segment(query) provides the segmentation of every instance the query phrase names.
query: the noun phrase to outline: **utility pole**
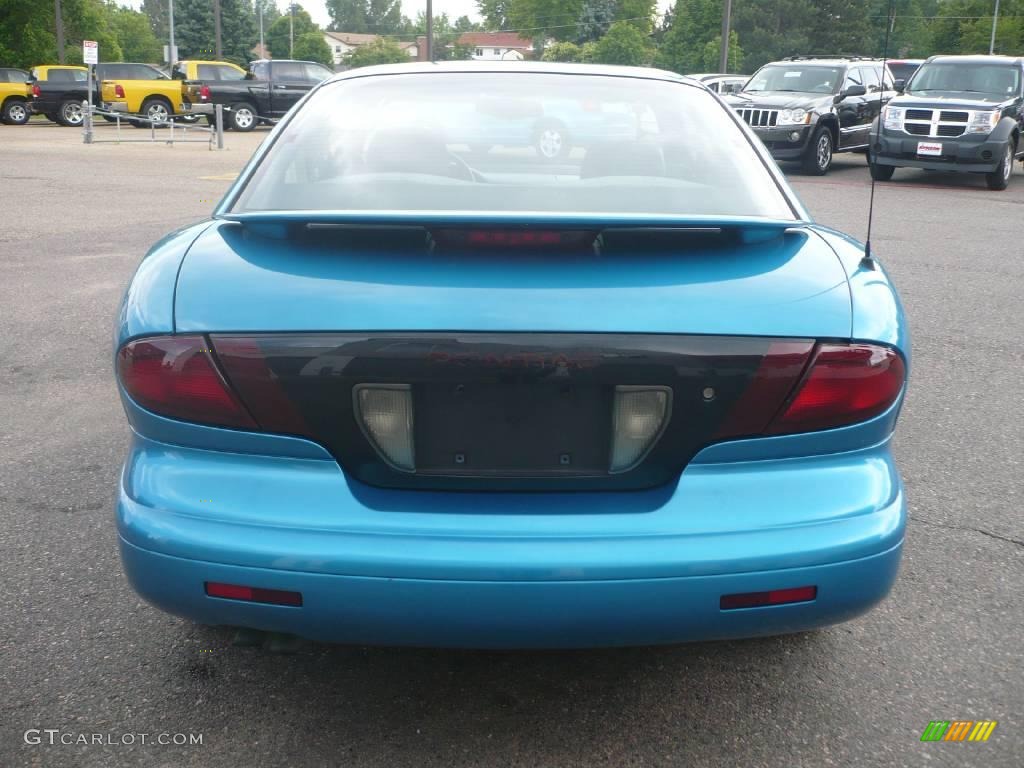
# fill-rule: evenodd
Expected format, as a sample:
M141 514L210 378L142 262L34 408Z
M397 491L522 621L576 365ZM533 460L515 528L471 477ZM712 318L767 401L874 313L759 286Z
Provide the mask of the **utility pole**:
M433 63L434 59L433 29L432 12L432 0L426 0L426 32L427 60Z
M731 31L731 0L724 0L721 37L721 51L719 72L724 73L729 73L729 42Z
M262 58L266 56L264 41L263 14L263 0L258 0L259 18L259 30L260 52L260 57Z
M55 0L55 8L56 30L58 61L61 65L65 63L65 45L64 28L62 14L61 0Z
M222 60L222 44L221 21L221 9L220 0L213 0L215 29L215 38L216 60Z
M169 34L168 63L171 67L174 65L176 57L176 51L174 33L174 0L169 0Z
M289 5L289 58L294 58L293 52L294 42L294 12L295 4L294 2Z
M995 0L995 6L994 10L989 53L990 55L994 54L995 41L996 35L999 10L999 0Z

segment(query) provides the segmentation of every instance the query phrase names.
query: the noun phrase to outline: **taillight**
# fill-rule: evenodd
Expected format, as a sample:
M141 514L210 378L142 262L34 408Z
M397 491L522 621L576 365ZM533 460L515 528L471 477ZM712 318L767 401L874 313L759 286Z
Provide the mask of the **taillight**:
M38 84L33 84L31 88L33 97L41 97L41 90Z
M125 98L125 92L123 86L119 84L115 84L114 88L115 92L115 98Z
M210 88L206 85L202 85L199 90L200 98L205 101L210 99L211 95Z
M118 377L127 394L141 406L162 416L212 425L256 430L257 425L231 390L217 368L207 341L201 336L165 336L139 339L126 344L118 351L117 362Z
M883 413L897 400L904 384L906 373L902 357L894 349L868 344L820 344L808 371L783 410L768 426L765 433L775 435L828 429L865 421Z

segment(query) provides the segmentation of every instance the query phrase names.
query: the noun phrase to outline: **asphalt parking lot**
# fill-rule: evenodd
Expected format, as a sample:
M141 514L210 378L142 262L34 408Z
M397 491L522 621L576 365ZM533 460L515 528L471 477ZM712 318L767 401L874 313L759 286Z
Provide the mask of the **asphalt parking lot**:
M120 294L148 245L169 231L206 215L266 133L226 134L226 151L210 152L204 144L83 144L78 130L36 124L0 128L0 694L0 767L29 766L720 766L1020 766L1024 750L1024 425L1021 380L1024 370L1024 176L1019 163L1008 191L989 192L982 178L904 171L876 190L875 248L901 290L913 330L912 384L895 443L908 491L911 519L901 574L891 598L867 616L821 632L776 638L662 648L540 653L510 653L358 648L307 644L288 656L232 645L229 632L196 627L142 604L121 575L111 508L128 432L110 371L113 317ZM824 179L790 175L799 194L818 221L864 237L870 178L860 155L838 157L833 172ZM989 743L921 743L920 737L929 720L998 720ZM101 744L26 744L28 729L103 736ZM202 734L202 745L153 744L158 734Z

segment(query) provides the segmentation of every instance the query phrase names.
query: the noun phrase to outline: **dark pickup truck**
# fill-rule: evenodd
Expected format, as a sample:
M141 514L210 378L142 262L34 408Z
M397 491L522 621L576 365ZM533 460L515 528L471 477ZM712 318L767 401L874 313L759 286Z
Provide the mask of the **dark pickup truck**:
M225 127L240 131L252 131L260 121L280 118L318 83L334 74L331 70L314 62L290 60L261 60L250 63L244 80L194 80L185 82L185 99L193 105L223 105L225 112Z

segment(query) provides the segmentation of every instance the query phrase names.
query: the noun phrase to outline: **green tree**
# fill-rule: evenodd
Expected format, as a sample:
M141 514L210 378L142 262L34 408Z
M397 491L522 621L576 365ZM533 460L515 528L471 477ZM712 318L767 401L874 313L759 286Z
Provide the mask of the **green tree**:
M113 18L114 8L99 0L65 0L62 4L65 31L66 59L68 63L82 64L82 40L95 40L98 44L98 53L100 61L107 62L123 61L123 53L115 32Z
M577 27L583 8L584 0L511 0L508 5L508 15L507 22L512 28L526 30L522 36L532 38L536 50L540 51L546 38L550 36L556 40L575 40Z
M3 11L0 15L0 60L8 65L25 68L44 63L52 63L56 61L56 52L54 3L42 3L37 0L3 0Z
M333 69L333 55L330 47L325 40L322 32L315 31L305 33L295 41L293 58L301 60L318 62Z
M583 53L581 46L571 42L556 42L546 48L543 53L541 60L551 62L581 62Z
M167 0L142 0L141 7L141 11L146 15L153 33L156 39L160 40L162 45L169 40L169 23L168 19L169 7Z
M636 66L644 66L649 64L653 56L653 51L645 35L627 22L619 21L611 25L607 34L595 43L594 59L597 63Z
M497 30L509 27L509 7L514 4L515 0L476 0L476 4L480 15L484 20L485 26L489 29Z
M216 43L213 4L210 0L175 0L175 41L181 59L213 59L216 55ZM244 0L220 0L221 14L221 54L224 59L245 65L250 59L252 48L259 39L250 4Z
M671 13L671 26L664 31L662 41L655 58L655 66L684 74L695 73L706 69L703 62L707 42L714 39L721 28L721 4L716 0L678 0Z
M368 44L359 47L346 55L345 64L351 68L383 64L408 62L409 58L408 54L395 43L384 38L380 38Z
M326 4L328 13L331 18L331 28L337 31L348 32L382 34L393 34L401 32L403 28L403 20L400 0L327 0Z
M705 45L700 68L710 72L717 71L721 63L721 33L713 39L708 41ZM740 45L737 33L734 30L730 32L728 58L728 72L738 72L742 71L743 51Z
M577 25L575 37L576 42L580 44L601 38L605 34L616 19L618 0L585 0Z
M644 34L651 34L654 30L654 25L656 6L656 0L617 0L615 17L617 21L625 20Z
M123 6L111 9L113 28L124 58L129 61L160 63L163 59L163 43L157 39L151 26L149 17L145 13Z
M265 31L265 41L271 55L276 58L291 58L289 39L289 24L294 23L294 40L298 41L302 36L311 32L320 32L319 28L312 20L309 13L296 4L294 10L293 18L290 20L289 14L284 14L274 22Z

